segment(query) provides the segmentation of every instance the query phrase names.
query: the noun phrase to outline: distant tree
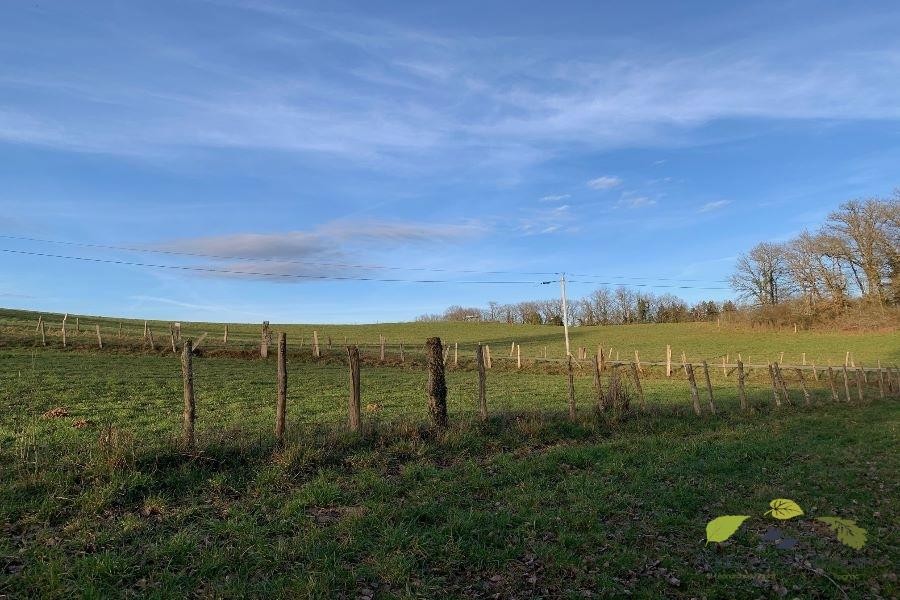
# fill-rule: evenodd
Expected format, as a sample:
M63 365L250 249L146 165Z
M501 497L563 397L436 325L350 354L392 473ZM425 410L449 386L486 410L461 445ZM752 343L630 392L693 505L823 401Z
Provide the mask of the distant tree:
M789 297L792 286L784 245L770 243L760 243L748 253L739 257L737 262L736 269L731 279L732 287L742 299L750 301L758 305L775 305Z

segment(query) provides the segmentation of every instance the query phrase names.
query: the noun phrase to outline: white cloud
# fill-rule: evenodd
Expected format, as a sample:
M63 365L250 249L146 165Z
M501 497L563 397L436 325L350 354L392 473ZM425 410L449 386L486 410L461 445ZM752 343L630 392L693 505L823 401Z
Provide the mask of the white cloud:
M620 206L630 208L638 208L650 206L657 204L656 200L644 195L638 195L627 193L622 196L617 205Z
M700 207L697 212L701 213L705 213L715 211L725 207L732 202L729 200L718 200L709 202Z
M570 194L554 194L552 195L548 195L544 196L539 199L542 202L555 202L567 199L571 197Z
M608 190L619 186L622 182L621 178L614 176L601 176L587 182L587 186L596 190Z

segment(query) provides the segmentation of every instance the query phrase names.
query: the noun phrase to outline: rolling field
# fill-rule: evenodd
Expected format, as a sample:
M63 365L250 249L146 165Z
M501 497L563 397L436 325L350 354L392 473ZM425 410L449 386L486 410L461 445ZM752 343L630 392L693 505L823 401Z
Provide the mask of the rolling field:
M662 360L666 343L693 361L708 360L718 415L709 414L703 376L698 374L704 415L692 414L688 386L680 368L668 379L662 367L644 366L645 413L624 370L632 411L597 413L591 368L582 360L574 370L578 415L566 420L567 382L561 363L532 360L547 346L549 357L563 357L562 328L470 323L427 323L344 326L271 325L288 333L288 436L283 448L274 445L275 360L258 358L258 325L229 325L229 344L222 345L223 324L182 324L183 337L208 335L194 364L199 451L187 455L178 450L182 401L181 362L168 345L168 323L149 323L157 338L157 349L141 348L142 322L111 319L80 317L81 335L69 316L67 348L60 347L59 316L45 315L47 346L35 335L36 314L3 310L0 314L0 597L336 597L361 598L674 596L679 597L894 597L897 593L897 397L880 398L877 376L863 383L863 403L851 378L851 401L832 401L827 382L805 375L812 403L806 407L793 371L785 369L792 403L774 407L768 371L753 369L747 379L749 411L740 411L735 374L714 366L726 354L762 363L777 360L842 364L848 350L858 365L900 360L898 334L751 331L701 324L572 328L572 346L619 348L623 359ZM760 542L771 498L794 498L811 516L836 515L852 518L869 531L869 543L859 551L841 545L810 520L782 524L799 542L791 551ZM421 343L432 334L460 344L460 365L447 367L449 430L440 434L428 428ZM362 370L363 433L352 436L346 429L348 383L343 337L366 345ZM491 343L495 366L487 374L489 421L477 420L472 344ZM704 546L706 521L723 514L756 515L733 541ZM405 344L405 363L391 346L384 364L378 358L379 335ZM524 361L521 371L508 356L511 340L521 345ZM314 360L309 347L313 329L318 331L324 357ZM101 324L105 349L96 349L94 324Z

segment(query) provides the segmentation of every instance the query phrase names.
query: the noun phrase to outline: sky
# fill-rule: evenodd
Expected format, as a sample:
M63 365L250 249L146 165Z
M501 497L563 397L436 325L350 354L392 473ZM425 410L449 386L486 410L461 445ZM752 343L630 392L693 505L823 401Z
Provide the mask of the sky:
M6 0L0 11L0 306L48 311L181 320L303 322L385 322L406 320L456 304L480 306L555 296L557 273L567 272L570 296L583 296L601 285L627 284L692 300L732 298L727 281L737 257L760 241L780 241L817 226L842 202L855 198L888 197L900 182L900 4L894 1L660 2L297 2L217 0L75 2Z

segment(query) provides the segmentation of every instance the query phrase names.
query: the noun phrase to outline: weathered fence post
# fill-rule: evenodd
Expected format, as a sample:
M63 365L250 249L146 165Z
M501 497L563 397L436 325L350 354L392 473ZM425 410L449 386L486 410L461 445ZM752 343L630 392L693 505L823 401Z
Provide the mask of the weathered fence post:
M637 370L640 375L644 375L640 364L640 360L639 351L635 349L634 353L635 359L635 363Z
M224 327L223 344L227 345L228 339L228 326L226 323Z
M64 348L67 346L67 335L66 328L67 312L62 319L61 333L62 337L62 344Z
M708 364L705 359L702 363L703 365L705 381L708 393L709 408L712 414L716 414L716 410L715 408L713 390L710 377Z
M151 350L155 350L155 343L152 331L153 330L148 328L148 336L150 348ZM99 329L98 331L98 339L99 337ZM102 348L102 343L101 346Z
M492 367L492 361L491 350L489 345L485 345L486 367L489 369L493 368Z
M593 379L595 392L597 396L597 407L600 412L605 411L605 401L602 388L599 357L595 356L593 360Z
M262 325L261 333L260 350L260 357L265 359L268 355L269 335L269 321L264 321Z
M189 451L193 450L195 446L195 421L196 417L195 406L195 399L193 385L193 379L192 360L193 348L191 339L187 339L184 343L181 360L182 364L183 386L183 429L182 434L184 448Z
M697 416L701 416L701 411L699 395L692 364L688 363L683 363L684 369L688 379L689 383L693 409Z
M781 406L781 399L779 393L778 384L775 372L775 368L771 362L769 365L770 378L772 383L773 397L776 406Z
M287 352L286 332L280 332L278 337L277 358L277 390L276 413L275 434L276 440L279 445L283 444L286 424L287 381L287 370L286 366Z
M458 366L458 342L454 342L454 367Z
M171 347L174 355L177 353L175 337L174 332L170 332Z
M477 344L475 351L475 359L478 383L477 387L479 411L480 417L483 421L487 419L486 392L486 375L485 371L483 347L481 344Z
M780 367L780 363L775 365L775 371L784 402L788 404L793 404L790 400L789 393Z
M320 350L318 336L316 329L313 332L313 356L319 359L320 355Z
M517 369L521 369L522 364L521 361L521 352L520 345L516 344L516 351Z
M41 340L42 346L46 346L46 335L44 321L43 323L42 317L39 317L39 327L41 335Z
M442 343L440 337L431 337L426 340L426 358L428 366L427 395L428 394L429 411L432 421L436 427L443 428L447 427L448 421L446 400L447 396L447 390L445 378Z
M846 363L843 367L843 376L845 391L845 399L847 403L851 403L850 393L849 380L849 376L848 371Z
M354 346L347 346L350 370L350 385L349 410L349 427L352 432L359 432L361 421L361 403L360 380L360 360L358 347Z
M575 419L576 411L576 405L573 370L571 353L567 357L567 368L568 390L568 410L570 419Z
M742 411L746 411L747 407L746 399L745 382L744 366L742 361L738 360L737 364L739 393L740 407Z
M101 349L103 348L102 338L101 335L100 328L99 324L95 324L96 329L96 333L98 344L98 348Z
M642 411L646 411L646 407L644 395L640 379L640 370L637 362L631 363L631 369L635 387L638 397Z
M839 396L836 387L834 379L834 372L830 364L827 368L827 374L831 393L832 401L836 402L839 401Z
M672 352L671 345L666 344L666 377L672 377Z
M811 397L806 385L805 378L803 374L802 369L798 367L795 370L798 377L801 388L804 398L804 402L807 407L811 404Z
M514 340L511 344L509 355L509 358L512 358L514 354L515 350L515 347L516 345Z

